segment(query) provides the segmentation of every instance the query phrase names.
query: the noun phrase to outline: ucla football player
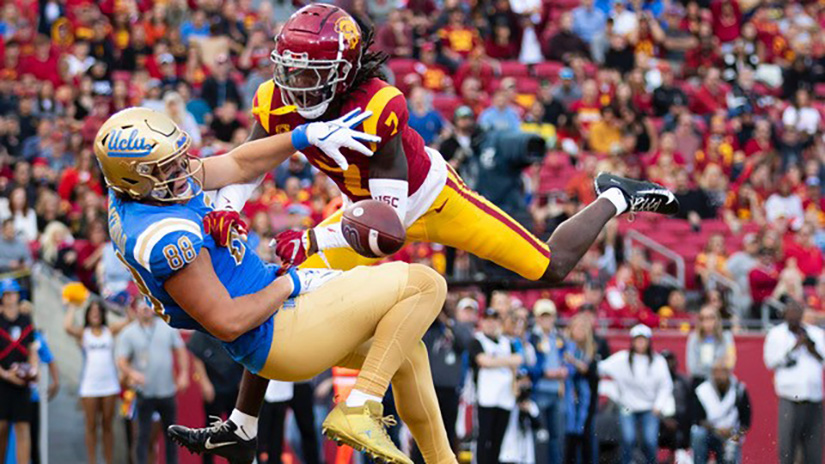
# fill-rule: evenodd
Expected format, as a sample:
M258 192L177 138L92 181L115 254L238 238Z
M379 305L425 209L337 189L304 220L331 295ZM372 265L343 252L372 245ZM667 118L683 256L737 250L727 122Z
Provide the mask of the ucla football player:
M147 109L134 107L115 114L100 128L93 145L109 189L109 229L116 253L157 315L174 328L204 331L221 340L228 353L249 372L265 378L292 381L306 380L335 365L361 369L353 395L332 410L324 423L327 435L386 462L410 464L410 460L393 445L384 428L393 421L382 416L381 398L392 381L402 419L407 422L431 462L455 463L441 418L422 336L440 311L447 293L444 279L426 266L395 263L349 271L284 269L263 263L234 230L224 243L218 243L203 229L203 219L212 209L212 200L203 190L218 190L218 199L233 192L221 188L249 181L311 144L335 161L343 147L372 155L362 142L373 143L381 139L352 129L371 114L357 109L333 121L304 124L282 134L247 143L225 155L196 161L188 156L190 138L169 117ZM215 453L239 464L254 460L257 418L236 409L226 422L217 421L192 439L199 445L194 451Z

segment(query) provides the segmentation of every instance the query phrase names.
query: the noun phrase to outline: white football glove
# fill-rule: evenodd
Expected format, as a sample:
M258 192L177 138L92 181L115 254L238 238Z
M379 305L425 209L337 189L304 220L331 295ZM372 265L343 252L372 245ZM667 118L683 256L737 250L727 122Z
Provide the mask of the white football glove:
M321 269L298 269L293 267L289 269L288 274L292 280L293 286L293 290L289 297L294 297L314 291L330 281L342 275L343 271L339 270Z
M340 118L325 122L321 121L304 124L296 128L292 133L292 143L297 150L301 150L311 145L316 146L335 162L343 171L347 171L349 164L340 150L343 147L357 151L366 156L372 156L373 152L361 142L368 142L377 143L381 141L380 137L352 129L373 115L371 111L362 112L360 108L356 108Z

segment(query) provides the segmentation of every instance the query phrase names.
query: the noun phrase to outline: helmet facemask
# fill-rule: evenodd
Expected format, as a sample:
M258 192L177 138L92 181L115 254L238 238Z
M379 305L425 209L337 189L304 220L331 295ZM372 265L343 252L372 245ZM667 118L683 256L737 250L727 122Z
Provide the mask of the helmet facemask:
M306 53L297 54L287 51L282 54L272 51L271 58L275 65L274 82L279 87L284 103L295 106L299 114L306 119L316 119L323 115L330 103L335 97L339 85L346 81L353 65L343 59L321 60L310 60Z
M189 200L199 193L202 187L199 177L195 175L202 169L202 161L189 155L187 145L185 149L158 162L149 162L139 163L134 167L137 173L151 181L152 189L148 194L149 199L161 202L181 202Z

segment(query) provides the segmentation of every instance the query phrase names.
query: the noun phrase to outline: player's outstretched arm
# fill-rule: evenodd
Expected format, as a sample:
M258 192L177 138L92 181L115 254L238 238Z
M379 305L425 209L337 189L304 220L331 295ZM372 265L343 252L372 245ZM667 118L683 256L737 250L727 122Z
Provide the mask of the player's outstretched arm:
M280 277L258 292L233 299L215 273L208 250L202 248L196 258L190 263L167 279L163 287L175 301L182 308L206 330L221 341L230 342L266 321L293 293L294 285L290 276Z
M336 162L345 171L349 165L340 150L346 148L357 151L369 157L373 154L362 142L380 142L380 137L351 129L361 123L373 113L369 111L363 112L357 109L340 118L327 122L319 121L301 125L291 132L266 137L243 144L224 155L204 160L203 186L204 190L216 190L228 185L248 183L278 166L296 151L302 150L312 145L317 147ZM257 127L253 130L264 130Z

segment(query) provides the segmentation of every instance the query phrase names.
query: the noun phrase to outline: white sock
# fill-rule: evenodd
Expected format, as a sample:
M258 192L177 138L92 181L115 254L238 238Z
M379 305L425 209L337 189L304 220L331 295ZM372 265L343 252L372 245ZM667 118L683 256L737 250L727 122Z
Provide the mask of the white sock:
M380 403L382 402L382 398L377 396L371 395L360 391L356 389L352 389L346 401L346 405L349 407L354 407L363 406L367 400L371 400Z
M234 432L237 436L245 440L249 440L257 436L258 418L244 413L234 408L229 418L230 421L236 424L239 428Z
M628 208L628 204L625 196L620 189L613 187L615 188L610 188L599 195L599 198L603 198L609 200L613 204L617 211L615 216L618 216L625 212Z

